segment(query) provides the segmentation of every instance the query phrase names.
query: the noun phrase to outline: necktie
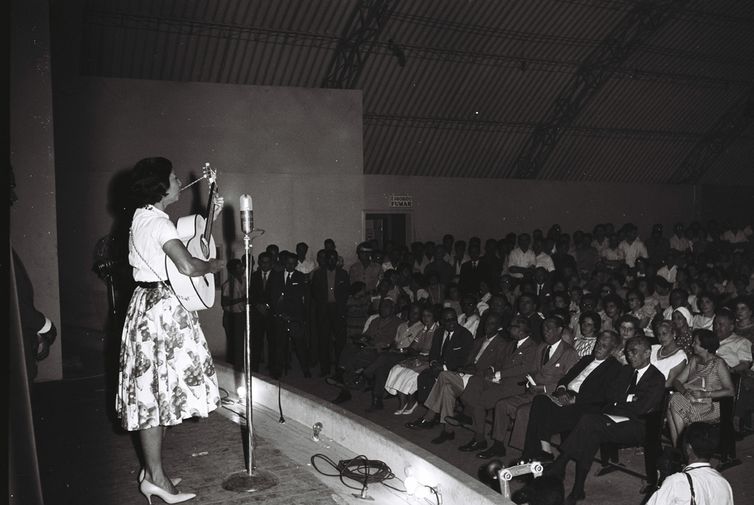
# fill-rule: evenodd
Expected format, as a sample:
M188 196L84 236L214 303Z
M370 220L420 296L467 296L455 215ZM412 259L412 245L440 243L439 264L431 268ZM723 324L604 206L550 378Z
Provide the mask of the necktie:
M545 364L549 361L550 356L551 346L547 346L544 350L543 355L542 362L543 366Z
M632 380L630 384L627 389L626 394L634 394L637 386L638 372L637 370L634 370L632 377Z
M263 289L267 288L266 287L267 279L268 272L264 272L262 273L263 281Z
M286 279L285 283L287 287L288 286L290 282L291 276L292 274L290 272L286 272Z
M477 267L477 261L473 261L472 264L472 266L475 270Z
M451 332L446 331L445 336L441 349L441 356L444 356L445 350L449 341L451 337Z

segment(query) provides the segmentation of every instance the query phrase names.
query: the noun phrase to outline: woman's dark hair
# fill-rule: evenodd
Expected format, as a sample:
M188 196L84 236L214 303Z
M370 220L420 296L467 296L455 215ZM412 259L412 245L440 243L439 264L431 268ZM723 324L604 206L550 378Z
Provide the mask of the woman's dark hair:
M356 281L352 283L351 284L349 290L349 295L353 296L357 294L366 288L366 284L364 282L360 281Z
M144 158L136 163L131 172L131 191L133 200L137 207L157 203L166 195L170 185L170 175L173 169L172 164L168 159L161 157Z
M695 329L692 333L692 337L698 338L700 346L709 352L709 353L714 354L719 347L719 340L713 331L705 329Z
M591 319L595 327L594 331L598 334L601 329L602 320L598 313L593 311L584 311L579 317L579 325L581 325L585 319Z
M643 294L637 289L632 289L627 292L626 296L626 300L627 300L632 296L633 296L637 297L640 301L642 305L644 304L645 300L645 298Z
M717 298L713 292L709 291L702 291L697 297L695 303L697 311L701 313L701 309L700 302L704 297L712 301L714 307L717 308Z
M615 330L619 331L621 325L625 323L631 323L635 330L637 335L644 335L643 331L641 327L641 323L638 318L629 314L624 314L616 320L613 324Z

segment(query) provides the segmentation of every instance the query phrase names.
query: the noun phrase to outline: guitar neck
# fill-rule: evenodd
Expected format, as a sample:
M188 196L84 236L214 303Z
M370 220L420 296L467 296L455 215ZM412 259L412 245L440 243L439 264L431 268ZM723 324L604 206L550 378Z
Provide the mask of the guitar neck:
M214 219L215 209L214 201L215 195L217 191L216 183L213 182L210 187L208 201L208 205L206 214L207 218L203 235L204 242L208 244L211 236Z

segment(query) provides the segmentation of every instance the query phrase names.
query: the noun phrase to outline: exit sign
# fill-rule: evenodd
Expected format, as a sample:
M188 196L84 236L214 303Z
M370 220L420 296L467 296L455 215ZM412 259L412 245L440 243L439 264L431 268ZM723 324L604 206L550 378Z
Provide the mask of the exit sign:
M392 208L413 208L413 200L411 195L402 195L391 194L389 197L389 206Z

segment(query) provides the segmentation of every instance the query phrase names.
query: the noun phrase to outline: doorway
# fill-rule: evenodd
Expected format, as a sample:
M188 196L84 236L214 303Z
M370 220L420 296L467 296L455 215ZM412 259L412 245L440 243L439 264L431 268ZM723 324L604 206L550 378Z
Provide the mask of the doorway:
M364 211L364 240L376 240L381 250L384 250L384 246L387 241L391 241L397 246L404 246L410 243L411 238L410 233L410 214L403 212L382 212L376 213Z

